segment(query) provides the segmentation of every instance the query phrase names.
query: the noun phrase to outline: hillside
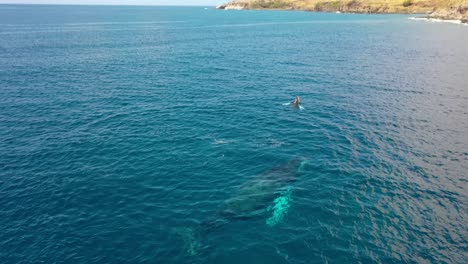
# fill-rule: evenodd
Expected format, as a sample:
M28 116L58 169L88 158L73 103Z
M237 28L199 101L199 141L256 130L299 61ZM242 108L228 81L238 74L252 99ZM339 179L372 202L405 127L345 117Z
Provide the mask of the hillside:
M334 12L338 11L342 12L363 13L431 13L431 17L445 19L458 19L464 21L468 21L468 0L236 0L217 7L221 9L270 9L293 10L301 10L323 12Z

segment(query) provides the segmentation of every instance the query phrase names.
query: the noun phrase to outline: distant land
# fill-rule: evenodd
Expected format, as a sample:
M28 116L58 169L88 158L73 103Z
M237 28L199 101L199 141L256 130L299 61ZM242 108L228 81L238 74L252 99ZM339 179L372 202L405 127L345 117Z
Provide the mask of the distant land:
M407 14L411 13L420 14L428 14L429 18L449 20L458 20L464 23L468 23L468 0L237 0L228 2L217 7L220 9L262 9L285 10L299 10L321 12L365 13L402 13Z

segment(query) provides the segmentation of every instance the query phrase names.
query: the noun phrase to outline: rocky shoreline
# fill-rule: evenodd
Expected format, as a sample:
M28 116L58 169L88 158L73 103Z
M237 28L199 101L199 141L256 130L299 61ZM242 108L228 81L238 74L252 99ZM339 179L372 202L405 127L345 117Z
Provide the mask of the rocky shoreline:
M462 23L468 24L468 4L463 4L465 5L462 5L450 8L438 9L433 12L429 15L429 18L435 19L448 20L457 20L461 22Z
M439 6L423 0L419 0L420 2L413 0L401 0L401 5L389 5L383 2L380 4L370 4L356 0L342 0L338 1L324 0L316 0L311 4L298 5L297 3L302 1L277 0L242 0L238 1L233 1L217 6L218 9L233 10L299 10L315 12L359 13L374 14L429 14L424 18L458 21L468 24L468 0L460 0L456 3L450 3L444 6Z

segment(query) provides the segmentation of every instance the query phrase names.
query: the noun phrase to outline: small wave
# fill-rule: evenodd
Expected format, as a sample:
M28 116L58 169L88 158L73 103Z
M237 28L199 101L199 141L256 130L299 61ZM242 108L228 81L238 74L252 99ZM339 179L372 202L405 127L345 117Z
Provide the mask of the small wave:
M61 33L80 32L93 32L114 31L134 31L139 29L129 28L118 28L112 29L92 28L86 28L78 29L74 28L76 29L60 29L40 30L36 30L16 31L10 31L0 32L0 35L5 35L26 34L47 33Z
M192 28L215 28L236 27L248 27L269 26L294 25L311 24L323 24L338 23L342 23L344 22L338 20L334 21L330 20L303 20L305 21L301 21L279 22L266 22L248 23L226 24L209 25L205 26L195 27L189 27ZM356 23L358 22L350 21L346 21L346 23ZM371 22L373 21L368 21Z
M433 22L437 22L448 23L457 24L468 25L468 24L462 23L461 20L447 20L435 18L431 18L415 17L410 17L407 19L411 20L422 21Z
M285 144L285 142L278 140L274 139L270 139L269 142L271 146L275 147L279 147Z
M228 141L220 139L214 139L213 143L211 143L217 145L224 144L230 143Z
M117 22L84 22L78 23L80 22L74 23L52 23L30 24L31 23L23 24L6 24L0 23L1 26L28 27L33 26L37 27L38 26L61 26L59 27L68 26L95 26L118 25L140 25L163 24L168 24L181 23L190 22L186 20L176 20L174 21L139 21Z
M91 26L98 25L96 26L109 25L138 25L159 24L166 24L181 23L188 22L183 20L180 20L176 21L139 21L119 22L93 22L73 23L66 23L62 25L69 26L79 26L86 25ZM54 25L56 24L51 24ZM63 24L58 24L61 25Z

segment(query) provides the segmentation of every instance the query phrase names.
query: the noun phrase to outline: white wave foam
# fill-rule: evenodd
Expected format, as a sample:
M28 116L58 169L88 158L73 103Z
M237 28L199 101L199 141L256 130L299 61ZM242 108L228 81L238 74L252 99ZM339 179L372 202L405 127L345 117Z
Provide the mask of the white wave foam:
M279 140L273 139L269 139L269 144L273 147L280 147L286 143L284 142Z
M461 20L446 20L435 18L430 18L414 17L410 17L407 19L419 21L436 22L448 23L457 24L468 25L461 22Z
M286 103L282 103L283 106L288 106L293 104L290 102ZM299 105L298 109L299 107L299 110L305 110L305 108L303 106Z
M228 141L221 139L214 139L214 142L211 144L217 145L230 143Z

